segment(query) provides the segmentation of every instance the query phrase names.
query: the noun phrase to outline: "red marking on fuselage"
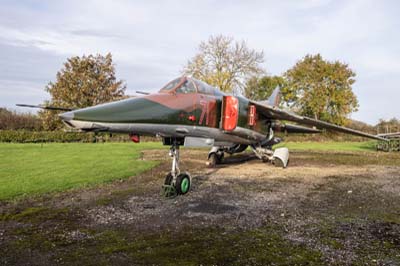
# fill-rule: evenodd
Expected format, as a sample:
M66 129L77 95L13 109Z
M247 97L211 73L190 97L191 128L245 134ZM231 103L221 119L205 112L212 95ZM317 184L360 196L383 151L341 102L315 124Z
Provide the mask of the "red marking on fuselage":
M199 119L199 125L205 124L205 125L213 127L217 127L218 120L216 107L217 107L217 97L213 95L207 95L199 93L178 94L166 93L159 93L153 94L147 96L143 96L143 98L148 100L162 105L171 109L184 111L178 113L179 117L183 119L182 114L183 112L189 115L196 115L195 119L193 122ZM195 109L201 109L201 114L195 114Z
M255 105L250 105L249 108L248 114L249 112L248 122L249 126L255 126L256 122L256 109Z
M206 124L204 125L208 125L209 123L209 115L208 102L204 100L200 100L200 105L202 110L201 115L199 120L199 124L200 126L203 122L205 115L206 117Z
M142 97L148 100L165 106L171 109L183 110L189 113L194 111L196 108L196 98L197 94L195 93L182 94L160 93L156 93L158 94L153 94L146 96Z

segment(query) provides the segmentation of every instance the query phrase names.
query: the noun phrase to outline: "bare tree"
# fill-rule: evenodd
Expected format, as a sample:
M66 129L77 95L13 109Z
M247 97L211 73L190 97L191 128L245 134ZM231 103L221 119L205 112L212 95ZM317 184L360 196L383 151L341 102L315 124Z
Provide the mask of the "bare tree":
M227 92L238 91L242 92L245 86L246 82L250 77L262 74L264 71L261 66L264 61L264 54L248 48L245 41L238 42L234 42L233 38L221 35L209 37L207 42L201 42L199 46L199 51L193 58L189 60L183 71L184 74L191 75L212 85L216 86L221 90Z

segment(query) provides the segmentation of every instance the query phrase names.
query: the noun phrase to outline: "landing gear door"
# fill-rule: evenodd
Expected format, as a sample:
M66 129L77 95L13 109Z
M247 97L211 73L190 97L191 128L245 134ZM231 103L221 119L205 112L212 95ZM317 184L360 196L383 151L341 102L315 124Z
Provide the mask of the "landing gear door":
M221 128L226 131L232 131L237 127L238 121L239 107L238 100L236 97L232 96L223 96L222 107L222 111Z

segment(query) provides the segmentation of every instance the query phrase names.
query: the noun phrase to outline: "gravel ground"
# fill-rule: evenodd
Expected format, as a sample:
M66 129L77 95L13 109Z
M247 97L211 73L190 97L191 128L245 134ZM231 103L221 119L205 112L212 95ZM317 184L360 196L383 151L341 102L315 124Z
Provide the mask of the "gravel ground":
M181 154L182 162L181 169L190 169L193 180L192 191L187 195L168 200L159 195L163 178L169 167L169 160L164 151L144 151L143 160L165 160L160 166L137 177L95 188L69 192L15 202L2 203L0 229L0 263L7 265L38 265L73 264L80 262L84 264L191 265L262 265L266 264L279 265L400 265L400 155L390 155L390 164L370 163L376 157L375 153L294 152L291 156L291 165L287 169L277 168L254 159L250 154L225 158L225 163L214 169L207 169L203 159L208 152L200 150L183 150ZM248 251L237 251L224 257L218 257L227 250L237 250L230 246L235 242L240 242L242 238L248 238L247 246L256 245L253 241L259 241L251 256ZM286 257L284 261L279 257L256 257L263 250L271 250L269 244L276 245L278 254L287 248L298 257ZM216 250L208 250L206 254L218 254L205 259L191 250L198 241L206 247L208 242ZM183 260L162 252L167 247L171 251L188 250L194 253ZM351 156L352 161L346 162L335 160L344 156ZM145 245L145 252L138 255L137 250L142 249L132 244ZM266 234L278 237L262 241ZM189 232L182 243L182 231ZM245 232L247 237L231 238ZM214 232L212 241L207 237L210 231ZM217 246L215 238L220 239Z

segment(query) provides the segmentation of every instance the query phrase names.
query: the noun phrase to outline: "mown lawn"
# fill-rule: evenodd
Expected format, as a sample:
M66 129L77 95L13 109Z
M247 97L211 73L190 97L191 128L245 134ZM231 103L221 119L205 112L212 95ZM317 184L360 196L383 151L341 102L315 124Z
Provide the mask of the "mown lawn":
M102 143L98 144L82 143L59 143L37 144L18 144L0 143L0 200L7 200L19 197L37 195L93 185L134 176L157 165L155 161L140 160L140 151L146 149L159 149L163 146L159 143L148 142L139 144L127 143ZM275 147L285 146L292 150L322 150L345 151L374 151L375 141L370 142L285 142Z
M0 143L0 200L6 200L24 196L37 195L52 192L61 191L107 182L118 179L122 179L136 175L157 165L157 162L151 161L140 160L140 151L144 149L162 148L161 144L157 143L142 143L138 145L131 143L103 143L99 144L79 143L23 144L16 144Z
M278 145L274 146L274 148L282 147L286 147L290 150L318 150L329 151L327 150L334 151L376 151L376 141L358 142L335 142L284 142Z

